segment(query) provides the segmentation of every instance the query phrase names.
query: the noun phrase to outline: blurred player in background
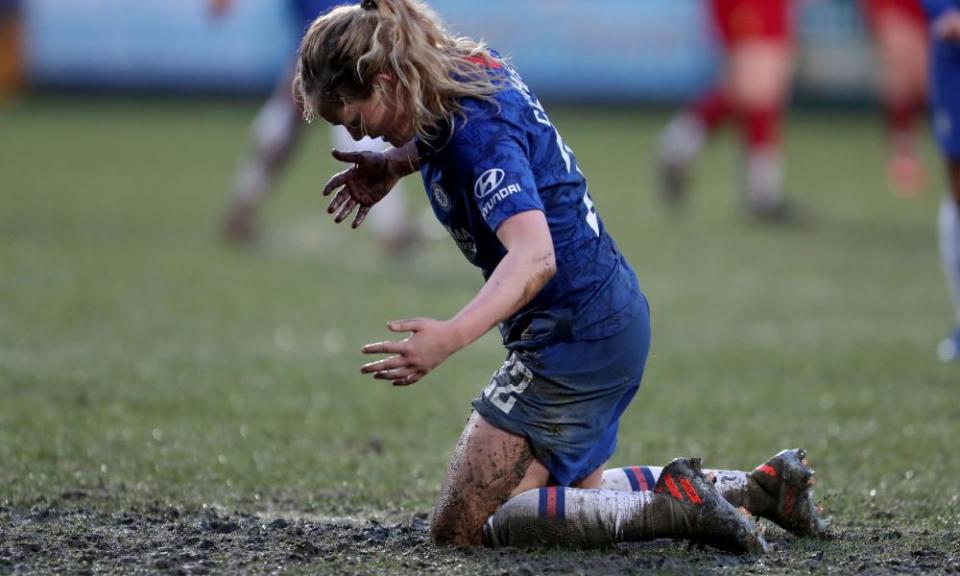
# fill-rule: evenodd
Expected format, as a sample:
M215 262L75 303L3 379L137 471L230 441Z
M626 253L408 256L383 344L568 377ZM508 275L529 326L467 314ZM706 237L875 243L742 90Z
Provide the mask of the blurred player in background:
M660 137L659 168L662 194L668 202L677 203L685 199L690 167L706 142L727 120L739 123L745 150L743 168L743 194L748 212L759 220L783 221L794 216L784 194L784 163L781 150L781 126L794 66L794 29L790 0L705 0L717 35L725 55L725 64L720 82L670 122Z
M924 177L922 164L918 155L915 130L917 121L925 106L928 78L928 48L927 25L920 0L862 0L862 5L882 66L881 92L889 141L889 158L887 164L887 178L892 188L903 197L912 198L922 191Z
M422 318L388 323L388 328L409 338L366 345L363 353L391 355L363 366L361 371L399 387L413 384L497 325L509 354L472 406L472 412L452 457L430 525L437 544L588 547L663 537L686 538L740 552L760 552L766 547L762 536L701 470L699 459L676 459L637 490L602 471L616 446L620 417L638 391L650 345L649 308L633 271L604 227L572 150L562 140L541 104L513 68L481 43L448 34L430 8L416 0L364 0L358 5L341 7L314 22L304 38L294 88L309 116L344 126L354 135L382 136L395 147L383 153L334 151L334 157L353 166L330 178L323 193L335 195L328 210L341 223L355 211L354 228L399 179L420 170L434 212L468 260L482 271L485 283L471 301L449 320ZM755 482L745 473L730 473L730 490L742 495L757 489L764 495L762 511L789 516L786 527L804 535L814 533L819 520L810 502L809 475L799 451L789 451L766 466Z
M939 233L942 262L954 306L956 326L952 335L940 343L938 351L941 361L960 361L960 215L960 110L960 0L923 0L930 24L930 32L932 39L932 58L930 92L934 132L946 163L950 192L941 204L939 219Z
M22 83L23 75L22 52L22 32L20 19L21 13L21 0L0 0L0 101L4 100L17 90Z
M280 78L272 94L257 116L252 127L249 153L240 165L229 194L229 203L222 231L230 241L246 242L254 239L256 232L256 216L264 200L274 187L277 179L289 162L299 143L302 130L302 111L291 96L290 89L294 69L291 65ZM405 189L401 186L370 214L370 227L387 252L402 252L417 239L416 228L407 224ZM314 18L340 4L344 0L293 0L288 3L297 19L299 37ZM334 145L341 150L382 150L388 146L380 139L363 138L354 141L344 127L333 127L332 134ZM214 15L223 16L237 0L210 0Z

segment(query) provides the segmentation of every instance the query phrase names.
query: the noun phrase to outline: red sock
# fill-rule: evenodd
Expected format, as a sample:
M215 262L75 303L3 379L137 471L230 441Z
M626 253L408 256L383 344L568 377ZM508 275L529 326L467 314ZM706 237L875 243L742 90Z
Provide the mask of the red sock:
M706 132L712 132L731 116L734 111L734 107L722 88L716 88L705 95L692 106L692 112L701 122Z
M913 131L916 119L920 109L921 104L914 99L909 99L899 102L888 102L885 108L885 112L887 127L891 135L897 139L904 136L904 139L909 139Z
M782 110L778 107L760 107L743 110L741 117L742 127L748 150L753 151L760 149L778 146L780 141L780 132L782 117Z

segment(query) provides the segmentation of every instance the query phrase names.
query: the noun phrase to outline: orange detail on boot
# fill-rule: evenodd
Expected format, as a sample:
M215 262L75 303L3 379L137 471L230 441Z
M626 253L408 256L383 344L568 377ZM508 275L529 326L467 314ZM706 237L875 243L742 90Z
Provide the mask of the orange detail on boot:
M704 503L694 488L692 484L688 479L682 478L679 482L681 487L691 502L696 505L700 505Z
M778 477L778 473L773 467L768 464L764 464L756 468L756 470L763 473L775 478Z
M679 501L683 501L683 497L674 480L671 475L666 475L662 477L664 484L672 497ZM662 493L663 491L662 486L658 486L656 493Z

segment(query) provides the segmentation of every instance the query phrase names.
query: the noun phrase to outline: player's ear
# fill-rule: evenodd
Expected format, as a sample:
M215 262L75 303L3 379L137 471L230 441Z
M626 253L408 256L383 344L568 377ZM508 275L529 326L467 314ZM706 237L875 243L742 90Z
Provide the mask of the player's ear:
M392 92L395 90L397 83L396 77L388 72L380 72L374 78L374 89L383 91Z

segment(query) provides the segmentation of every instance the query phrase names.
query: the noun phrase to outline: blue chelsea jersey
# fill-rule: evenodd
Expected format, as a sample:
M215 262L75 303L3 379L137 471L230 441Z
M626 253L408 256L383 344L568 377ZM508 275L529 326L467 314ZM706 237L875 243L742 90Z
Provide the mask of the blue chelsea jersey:
M495 234L499 226L509 217L530 210L544 211L552 237L557 265L557 272L534 299L500 326L507 347L547 343L551 340L595 340L616 334L635 318L641 305L640 290L634 273L607 232L589 194L586 181L571 150L566 146L539 102L512 67L491 63L490 72L503 89L494 95L495 103L474 98L461 100L464 116L429 141L416 141L421 158L421 175L434 213L466 257L487 279L507 252Z

